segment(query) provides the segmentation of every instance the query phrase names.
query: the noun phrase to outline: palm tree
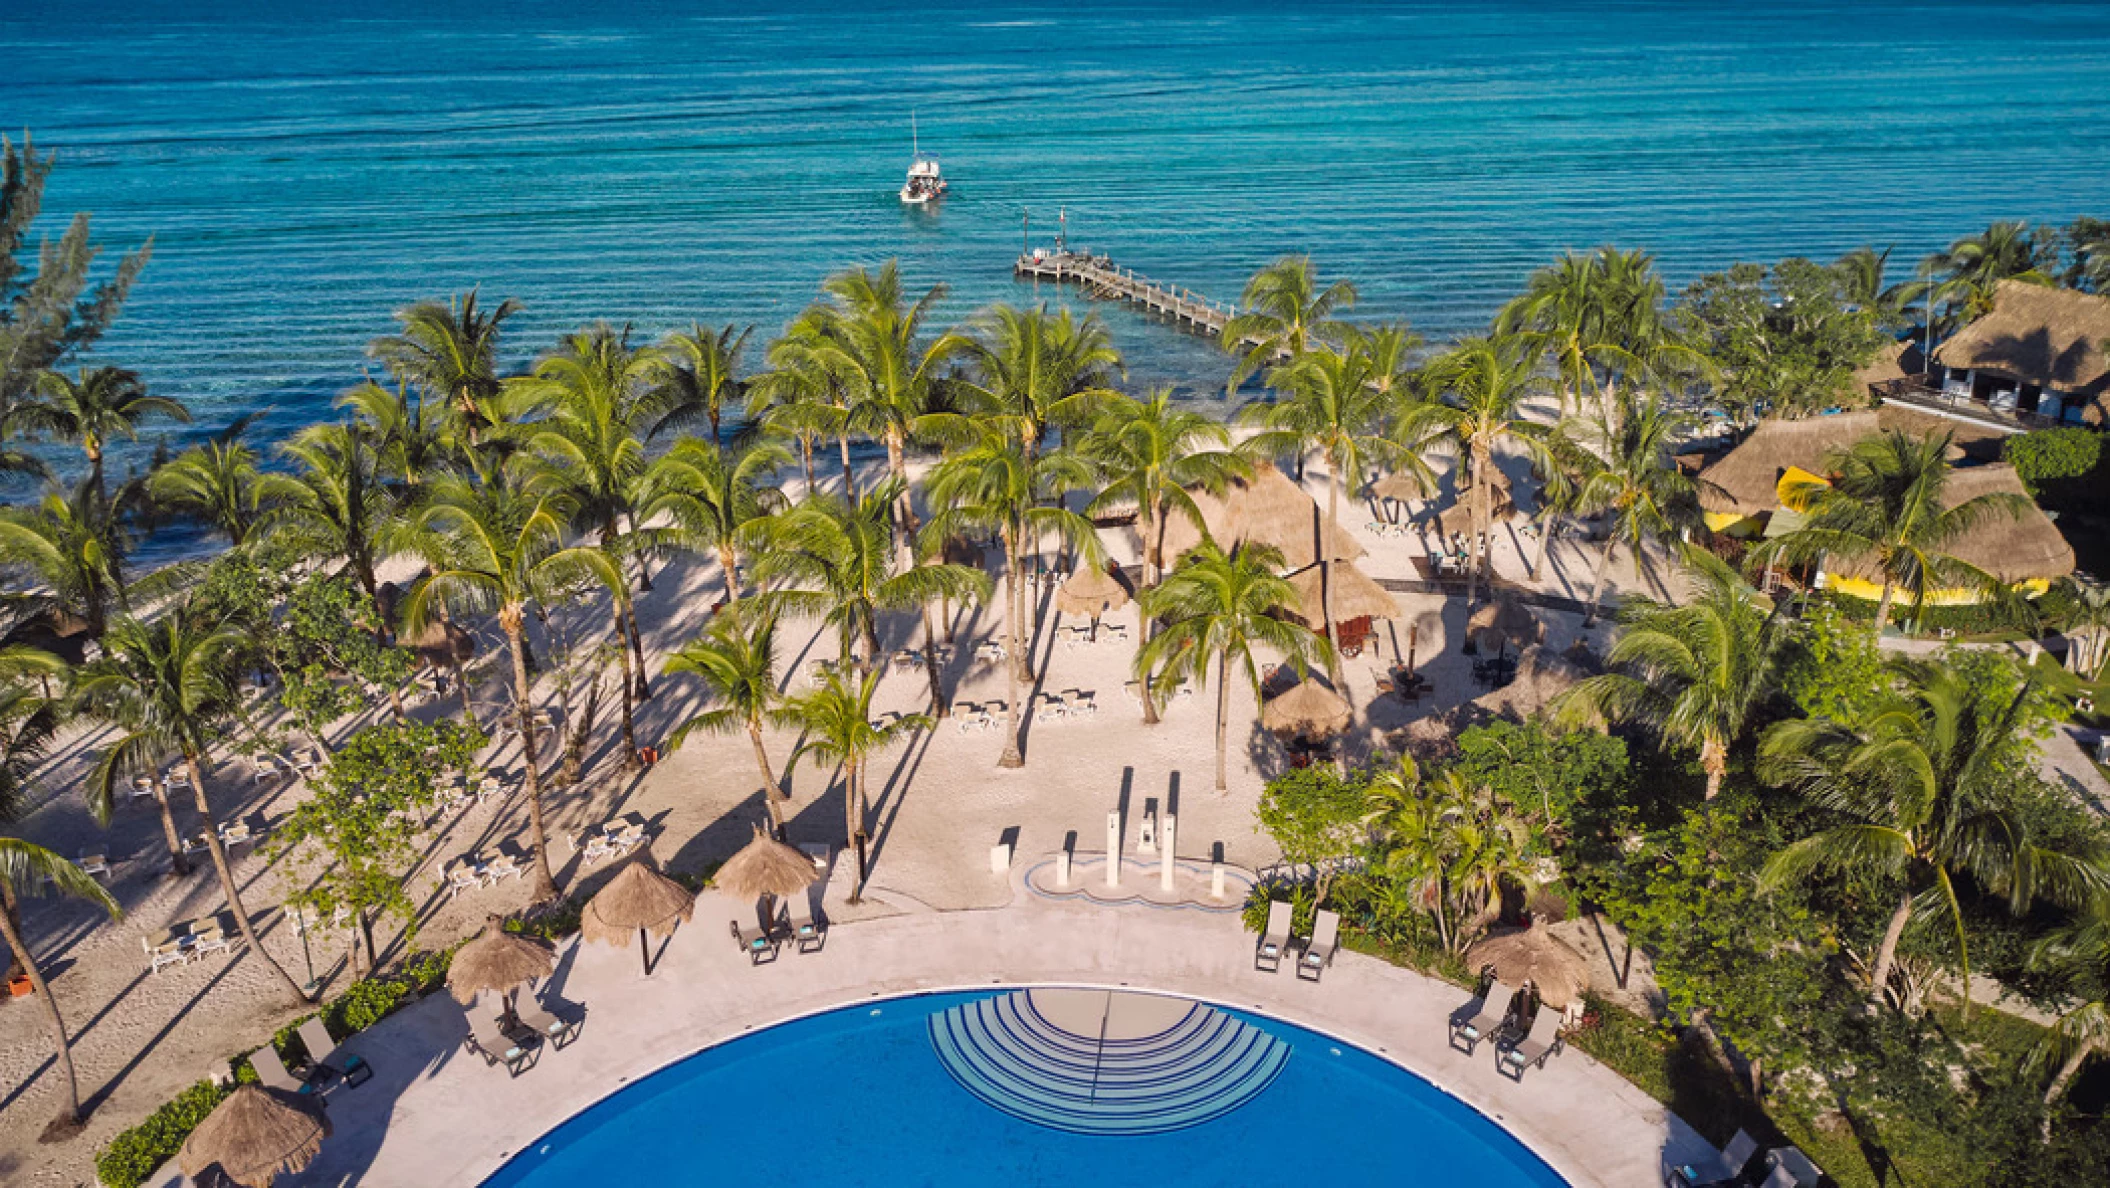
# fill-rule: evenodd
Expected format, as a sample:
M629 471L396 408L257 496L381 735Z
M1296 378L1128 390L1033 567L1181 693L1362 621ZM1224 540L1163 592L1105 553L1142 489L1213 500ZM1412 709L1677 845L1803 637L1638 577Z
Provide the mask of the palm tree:
M523 428L526 445L537 460L530 481L535 488L555 495L571 514L574 528L596 534L620 574L622 558L630 548L647 460L637 426L656 416L667 395L659 380L665 366L656 352L631 348L627 333L600 326L569 336L557 351L540 360L531 375L507 382L507 396L550 411L546 419ZM641 638L627 584L619 581L613 604L616 638L629 640L622 672L632 687L625 700L651 697ZM643 554L638 552L639 591L650 591Z
M503 323L521 308L509 298L487 313L479 308L476 288L447 302L422 301L397 312L400 333L375 339L367 350L401 382L418 387L446 405L462 439L473 449L491 422L483 405L498 395L501 385L496 373L498 343Z
M967 414L981 421L996 417L1014 428L1030 456L1038 452L1049 428L1079 427L1121 395L1111 387L1123 364L1104 324L1093 314L1077 320L1066 309L1051 315L1043 305L1024 310L1000 304L990 310L969 351L973 364L972 376L960 385ZM942 418L934 418L933 435L946 436ZM951 436L972 436L954 430Z
M189 513L225 535L231 548L242 549L268 508L267 489L260 484L255 454L247 445L235 440L214 440L193 447L154 471L148 481L148 491L158 502Z
M1091 468L1072 451L1058 450L1029 458L1022 440L1005 428L984 426L973 444L957 450L931 472L926 485L927 498L937 512L925 534L929 545L955 536L993 530L1004 544L1008 649L1007 741L998 766L1014 768L1025 764L1018 738L1022 722L1020 686L1034 677L1028 645L1029 596L1025 570L1025 555L1050 536L1078 553L1081 564L1104 565L1106 555L1089 520L1061 505L1061 496L1090 484Z
M746 730L762 777L764 801L780 836L783 828L782 791L763 740L763 729L781 702L775 660L775 618L767 613L752 615L730 610L715 617L705 632L670 655L663 671L669 675L686 674L696 676L719 707L694 714L671 732L666 743L670 753L678 749L693 731L714 735Z
M1996 284L2008 279L2049 286L2056 283L2048 271L2055 261L2056 250L2053 236L2041 236L2025 221L2006 221L1991 223L1985 231L1956 241L1949 248L1926 258L1921 270L1928 278L1942 278L1945 299L1961 298L1966 323L1991 311Z
M1351 330L1343 347L1322 345L1301 354L1269 373L1268 386L1288 394L1282 401L1250 405L1243 419L1263 427L1244 448L1263 457L1289 453L1300 459L1314 448L1325 455L1329 470L1325 519L1318 538L1330 542L1338 533L1338 512L1344 486L1352 480L1358 487L1369 463L1379 461L1405 466L1426 487L1434 485L1434 476L1418 455L1401 450L1384 436L1400 409L1396 395L1378 385L1381 373L1365 341ZM1323 546L1315 550L1319 558L1322 632L1329 641L1335 637L1331 606L1332 548Z
M448 463L453 453L448 424L439 408L425 404L423 389L400 383L392 389L369 380L347 390L337 401L338 407L350 410L376 455L379 471L413 490Z
M1488 560L1482 541L1490 531L1494 453L1498 444L1518 447L1537 464L1545 461L1549 428L1527 419L1523 403L1541 387L1531 338L1514 335L1466 340L1432 362L1427 371L1430 394L1448 394L1449 399L1433 399L1413 405L1400 420L1399 439L1402 454L1418 458L1431 449L1448 451L1462 463L1468 484L1473 531L1467 593L1468 605L1474 600L1481 568Z
M105 498L104 461L106 448L112 440L136 441L141 423L158 418L188 424L189 412L179 400L150 395L136 373L109 366L92 369L82 368L74 379L52 369L36 375L29 397L6 411L4 430L77 442L90 466L90 486L99 500Z
M274 538L290 542L299 556L332 561L342 559L370 598L378 597L377 564L387 556L382 544L396 510L395 500L380 479L379 461L363 425L356 423L311 426L280 447L281 453L300 467L294 474L273 474L260 477L259 500L273 507L263 527Z
M2030 507L2025 496L1991 491L1948 507L1944 496L1950 468L1946 458L1952 435L1917 437L1894 430L1870 436L1828 457L1824 464L1832 479L1789 483L1782 493L1789 506L1805 514L1804 526L1752 548L1751 564L1810 563L1866 566L1881 575L1881 590L1872 631L1879 636L1887 625L1896 593L1908 594L1914 616L1922 614L1928 593L1944 586L1965 585L1996 593L2001 585L1991 574L1943 551L1979 524L1996 516L2017 517Z
M773 717L781 723L799 728L806 736L787 766L795 766L799 758L809 754L826 763L838 764L845 775L846 844L855 848L858 858L857 880L848 899L853 904L860 902L861 889L867 879L866 823L869 817L866 790L866 769L871 757L912 732L933 728L930 717L910 713L883 725L872 721L871 701L882 676L876 667L853 686L846 683L841 673L831 673L824 685L789 701Z
M108 825L114 788L119 776L157 775L160 762L171 753L181 760L190 782L204 840L220 882L222 893L250 951L262 959L296 1002L307 1001L297 984L262 946L234 878L209 797L205 757L241 712L231 678L237 656L253 644L244 634L216 623L204 621L181 605L151 624L130 617L116 621L102 640L103 655L80 670L76 691L83 714L119 730L92 771L89 782L90 806L98 822Z
M523 741L523 768L535 849L534 898L540 903L555 897L544 821L538 740L532 709L525 629L528 604L586 575L615 592L625 589L625 578L603 548L562 545L562 529L570 511L555 496L525 492L502 470L492 469L478 481L451 475L433 481L427 501L404 523L403 550L424 556L433 571L409 591L400 612L404 630L417 635L443 612L495 610L511 651L516 726ZM626 736L624 746L635 756L634 739Z
M1595 569L1586 627L1596 622L1613 548L1622 542L1630 547L1637 586L1641 579L1645 548L1649 543L1666 541L1701 522L1695 481L1675 464L1671 454L1689 419L1667 407L1655 393L1639 395L1623 390L1602 408L1602 416L1574 427L1571 434L1581 447L1585 477L1575 497L1579 510L1608 514L1606 539Z
M1086 512L1094 517L1125 506L1136 509L1145 589L1157 585L1165 571L1164 538L1167 525L1174 516L1186 519L1202 535L1207 531L1192 491L1222 492L1232 478L1247 472L1246 462L1230 449L1230 433L1221 423L1173 404L1170 389L1160 388L1141 401L1124 395L1107 406L1078 446L1097 471L1102 487ZM1145 724L1157 723L1156 701L1146 684L1141 691ZM1139 606L1139 642L1148 642L1153 620Z
M2110 901L2099 897L2089 903L2087 913L2037 944L2030 954L2032 966L2071 969L2083 975L2068 984L2094 985L2096 992L2065 1011L2030 1051L2025 1067L2039 1075L2056 1068L2043 1097L2042 1139L2050 1143L2053 1107L2086 1063L2110 1053L2110 996L2102 991L2101 971L2110 969Z
M34 507L0 507L0 565L27 575L49 591L48 597L58 609L83 621L90 638L101 637L111 610L126 607L125 559L131 540L115 509L95 494L89 480L84 480L69 493L49 490Z
M664 516L675 525L670 535L692 549L711 552L719 562L728 604L739 602L739 568L741 556L760 542L772 517L786 510L788 502L779 488L764 483L792 460L788 451L774 441L756 441L727 450L685 435L649 467L643 483L644 494L636 513L640 522L652 523Z
M1848 303L1871 313L1878 324L1890 330L1903 324L1906 308L1919 290L1914 282L1887 283L1887 265L1893 249L1887 247L1879 252L1865 245L1845 253L1832 265L1840 277L1842 292Z
M1896 657L1888 664L1900 691L1860 720L1794 719L1774 724L1761 739L1759 774L1773 784L1795 788L1816 806L1838 815L1840 822L1792 844L1769 859L1760 882L1773 889L1829 870L1869 884L1890 884L1900 895L1879 945L1869 987L1871 1003L1879 1006L1886 992L1899 940L1913 916L1940 904L1953 924L1966 986L1969 978L1968 944L1955 878L1968 874L1984 891L2004 897L2018 915L2040 897L2072 907L2110 888L2110 878L2093 860L2035 842L2024 820L2009 811L2003 773L2035 747L2021 730L2022 708L2034 691L2028 682L2005 704L1990 704L1952 668L1939 662Z
M905 566L916 526L906 466L908 446L921 435L919 421L932 410L934 395L949 363L973 349L973 340L958 332L943 334L926 346L919 344L931 309L949 293L945 284L934 285L912 304L906 302L897 262L889 260L875 273L859 267L831 276L822 286L833 303L824 307L821 320L830 372L843 382L845 432L878 440L887 450L889 472L894 481L897 542Z
M1282 555L1270 546L1250 546L1228 554L1206 540L1158 585L1140 595L1146 612L1166 623L1164 630L1141 648L1134 663L1139 679L1172 685L1190 680L1204 686L1211 662L1218 668L1215 788L1220 795L1227 792L1228 683L1234 665L1239 666L1258 698L1262 677L1253 655L1255 645L1267 647L1302 667L1313 658L1331 663L1332 644L1300 624L1275 617L1275 613L1295 605L1295 588L1278 574Z
M1588 717L1640 722L1674 745L1697 749L1706 775L1706 799L1714 799L1726 774L1729 751L1742 739L1774 689L1788 630L1775 605L1744 582L1730 566L1702 549L1687 548L1682 562L1694 594L1683 607L1636 596L1621 606L1620 618L1625 628L1606 658L1613 671L1583 680L1562 696L1558 716L1572 720Z
M0 896L5 896L4 910L0 910L0 928L14 961L28 977L33 993L43 1005L53 1039L55 1056L65 1086L66 1102L47 1135L65 1134L77 1130L83 1118L77 1079L70 1051L70 1037L60 1010L26 940L15 922L18 896L41 894L45 879L58 894L88 900L104 910L112 920L122 918L121 908L96 879L57 854L17 838L0 836Z
M1371 783L1369 820L1379 842L1378 863L1397 881L1406 886L1413 902L1432 915L1442 947L1450 953L1462 953L1480 933L1477 925L1500 900L1504 886L1528 884L1529 863L1537 837L1526 815L1487 785L1474 785L1455 769L1426 780L1411 757L1403 754L1396 766L1379 774Z
M722 443L721 427L725 410L745 399L746 386L738 377L741 355L755 327L728 324L714 332L695 322L688 332L670 335L659 351L670 363L664 378L666 393L660 417L645 436L655 437L667 428L682 426L701 416L709 423L709 442L715 447Z
M2058 625L2073 643L2076 654L2072 658L2074 671L2087 681L2099 680L2110 657L2110 585L2069 576L2063 583L2069 596L2064 601L2068 611Z
M889 546L888 510L900 502L899 483L891 478L869 491L854 505L829 496L812 497L777 520L770 546L755 566L757 582L774 587L764 597L768 611L816 617L839 630L842 660L849 662L855 642L863 641L867 662L877 671L881 669L877 627L879 615L888 609L921 613L940 600L965 601L986 597L990 580L980 570L953 563L918 564L912 555L904 565ZM929 637L929 620L925 616L927 669L933 713L941 717L948 712L934 657L936 640Z
M1581 410L1584 394L1594 392L1607 403L1622 379L1631 387L1666 378L1701 361L1672 331L1663 314L1667 293L1650 253L1603 247L1587 255L1572 252L1532 275L1525 290L1500 311L1494 324L1498 337L1520 332L1532 334L1558 378L1563 411Z
M843 363L829 339L828 327L832 316L825 307L813 306L802 312L768 348L767 357L771 370L751 382L749 408L769 430L796 437L801 443L808 492L817 491L812 454L815 440L832 436L838 443L844 498L855 501L857 494L850 453Z
M1256 272L1248 281L1239 299L1245 310L1228 320L1220 336L1224 350L1241 355L1227 383L1226 394L1233 394L1246 378L1286 356L1293 358L1307 351L1313 342L1333 338L1343 328L1334 315L1354 305L1358 295L1354 285L1344 279L1322 287L1309 256L1289 255Z

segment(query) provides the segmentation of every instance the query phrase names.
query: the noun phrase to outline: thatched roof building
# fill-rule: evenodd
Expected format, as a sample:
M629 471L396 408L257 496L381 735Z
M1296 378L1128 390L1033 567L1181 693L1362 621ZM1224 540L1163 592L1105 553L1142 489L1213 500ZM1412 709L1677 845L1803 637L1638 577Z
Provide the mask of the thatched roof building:
M1935 349L1936 360L1948 368L1991 375L2038 387L2063 398L2063 407L2083 407L2086 421L2101 425L2110 413L2110 346L2110 297L2007 279L1996 286L1993 309Z
M1192 495L1213 540L1226 550L1251 542L1272 545L1283 554L1283 573L1317 564L1324 515L1317 501L1267 462L1257 463L1249 477L1232 481L1220 497L1198 490ZM1199 544L1202 536L1185 516L1170 516L1162 534L1166 564L1175 564L1179 556ZM1329 560L1355 560L1367 552L1351 534L1337 525L1327 537Z
M1062 614L1095 618L1126 605L1130 600L1130 593L1125 585L1105 569L1088 564L1080 566L1056 591L1055 605Z
M1362 618L1391 619L1399 614L1398 604L1391 594L1351 562L1337 561L1330 566L1330 602L1334 621L1341 622ZM1289 612L1290 616L1318 631L1324 618L1321 602L1322 567L1314 565L1289 576L1288 580L1297 593L1295 609Z
M2076 554L2054 523L2033 504L2019 518L1996 513L1984 517L1970 530L1943 550L2011 585L2044 584L2071 573L2076 566ZM1944 508L1954 507L1986 493L2029 496L2011 465L1995 464L1952 469L1943 489ZM1880 580L1871 568L1835 558L1827 567L1833 571L1835 587L1840 576L1872 583ZM1859 589L1849 588L1845 592L1861 594ZM1956 601L1968 599L1946 598L1940 601Z
M2006 434L1986 427L1886 404L1880 408L1795 419L1762 419L1743 442L1700 471L1700 500L1710 526L1719 530L1735 521L1763 515L1782 506L1778 487L1790 469L1821 476L1826 456L1878 432L1899 431L1914 435L1949 434L1953 440L1952 461L1967 455L1989 458L1997 456L1997 444Z

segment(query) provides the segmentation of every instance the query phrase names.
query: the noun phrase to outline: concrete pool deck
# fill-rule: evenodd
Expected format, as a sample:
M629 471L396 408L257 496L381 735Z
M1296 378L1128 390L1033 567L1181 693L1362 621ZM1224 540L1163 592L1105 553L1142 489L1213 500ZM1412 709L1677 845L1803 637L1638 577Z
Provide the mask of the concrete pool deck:
M622 1086L703 1048L788 1019L848 1004L925 991L1032 985L1084 986L1163 991L1282 1018L1367 1049L1408 1068L1497 1121L1574 1185L1660 1184L1664 1160L1691 1161L1712 1148L1659 1103L1577 1050L1569 1049L1516 1084L1497 1074L1489 1044L1470 1056L1448 1047L1446 1020L1469 997L1454 987L1355 953L1342 952L1319 984L1252 969L1252 939L1233 916L1023 899L991 910L910 913L839 926L821 953L784 952L775 963L752 968L727 934L725 920L752 910L711 891L699 898L694 922L674 936L652 978L642 977L635 950L567 944L552 983L556 996L585 1008L583 1032L561 1051L542 1050L537 1065L516 1078L463 1052L464 1010L442 994L415 1004L349 1042L377 1071L358 1089L331 1093L332 1136L311 1168L281 1185L476 1184L537 1137ZM150 1183L169 1187L184 1182L168 1167Z

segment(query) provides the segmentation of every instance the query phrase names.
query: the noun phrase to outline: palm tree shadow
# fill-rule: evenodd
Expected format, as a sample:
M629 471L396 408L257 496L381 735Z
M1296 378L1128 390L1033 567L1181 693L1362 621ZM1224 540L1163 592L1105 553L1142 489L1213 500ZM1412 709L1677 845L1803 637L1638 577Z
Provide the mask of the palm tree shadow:
M876 822L873 827L869 850L867 876L876 868L902 804L934 742L936 730L917 732L897 762L873 808Z

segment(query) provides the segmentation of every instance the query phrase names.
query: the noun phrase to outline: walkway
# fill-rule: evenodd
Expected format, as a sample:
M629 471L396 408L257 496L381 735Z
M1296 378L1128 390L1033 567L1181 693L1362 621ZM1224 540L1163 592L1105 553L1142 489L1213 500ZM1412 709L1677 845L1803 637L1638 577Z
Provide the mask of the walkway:
M516 1079L460 1052L463 1012L444 995L426 999L351 1042L379 1071L366 1086L331 1097L335 1131L313 1168L283 1185L474 1184L492 1172L514 1151L614 1089L689 1053L775 1022L849 1003L910 992L1001 985L1060 984L1159 989L1290 1019L1390 1057L1492 1116L1578 1186L1659 1183L1663 1159L1690 1160L1708 1149L1687 1125L1617 1075L1572 1048L1517 1084L1497 1076L1488 1046L1471 1058L1446 1046L1445 1018L1467 998L1457 988L1345 951L1320 984L1251 969L1251 939L1234 918L1137 908L1096 908L1018 898L1017 906L981 911L906 914L840 927L821 954L786 953L774 964L752 969L723 933L736 905L708 892L650 980L640 976L636 952L599 946L567 947L556 979L563 998L586 1004L587 1020L580 1038ZM152 1184L169 1188L180 1182L166 1169Z

